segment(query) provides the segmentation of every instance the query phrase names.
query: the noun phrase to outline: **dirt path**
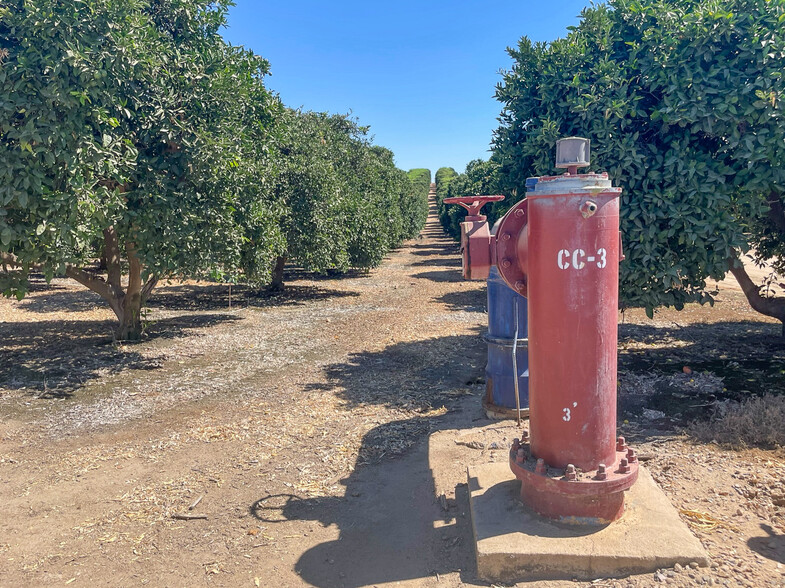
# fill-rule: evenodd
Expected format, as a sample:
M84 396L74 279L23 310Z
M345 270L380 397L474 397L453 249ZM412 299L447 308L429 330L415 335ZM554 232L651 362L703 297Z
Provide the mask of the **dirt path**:
M500 444L515 433L506 424L484 434L483 451L458 446L437 465L428 453L428 434L442 430L463 436L486 424L478 407L483 385L485 312L484 283L461 281L456 245L446 240L432 215L422 237L409 243L368 276L318 280L292 272L288 294L261 298L236 289L229 310L228 289L222 286L168 285L151 300L149 340L137 345L111 345L111 316L92 295L62 281L36 290L23 302L0 301L0 442L0 585L302 586L347 587L389 584L448 587L474 583L473 558L462 478L467 463L503 458L488 435ZM710 507L700 500L712 496L711 512L734 520L734 529L700 537L718 560L741 566L704 572L707 578L760 585L778 581L785 556L780 508L775 503L785 479L781 454L773 452L731 452L690 443L675 420L641 421L631 417L624 425L641 446L657 455L648 463L676 504ZM732 342L779 361L781 355L758 342L779 328L746 308L740 295L730 294L720 302L724 314L696 307L679 314L663 312L652 323L636 312L627 313L621 331L622 367L695 364L722 334L747 329L748 339ZM649 576L620 581L618 585L649 585L656 580ZM757 495L741 494L734 486L747 488L754 475ZM207 516L196 521L171 518L181 514ZM685 572L681 586L694 581Z
M434 521L441 518L421 440L459 409L466 393L479 393L482 364L481 327L485 312L480 286L460 281L456 248L431 220L422 237L408 244L371 275L339 280L295 280L288 294L267 300L234 295L234 310L227 310L227 289L208 286L210 297L199 298L191 287L166 286L151 300L152 340L139 345L115 347L105 341L109 316L89 294L62 282L19 303L3 302L6 363L2 367L0 482L4 499L0 524L0 584L19 586L59 584L154 585L271 585L356 586L454 573L470 558L453 525L449 541L433 540ZM207 520L172 520L174 513L206 514ZM69 320L64 337L56 335L58 322ZM187 507L203 496L192 512Z

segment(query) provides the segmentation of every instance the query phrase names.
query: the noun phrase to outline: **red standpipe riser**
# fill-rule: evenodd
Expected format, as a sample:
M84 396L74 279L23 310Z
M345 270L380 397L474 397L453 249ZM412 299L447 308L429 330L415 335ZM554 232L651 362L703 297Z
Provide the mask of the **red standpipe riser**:
M520 257L526 258L527 290L529 308L530 368L531 450L534 455L554 467L565 467L570 463L583 470L595 470L600 463L612 464L615 459L617 362L617 329L619 242L619 191L592 193L589 199L597 205L596 213L586 219L580 212L587 200L587 194L543 195L529 194L527 238L519 241Z

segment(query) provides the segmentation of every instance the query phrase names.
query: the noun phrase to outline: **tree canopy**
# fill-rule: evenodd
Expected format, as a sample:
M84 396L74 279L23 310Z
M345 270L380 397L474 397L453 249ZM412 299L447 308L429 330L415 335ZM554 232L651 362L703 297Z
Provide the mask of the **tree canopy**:
M271 202L277 211L282 240L277 250L277 260L270 277L270 263L257 263L256 231L252 234L246 250L243 279L256 284L270 283L275 290L283 287L283 264L289 259L306 270L322 273L332 271L342 272L351 269L366 269L377 266L388 251L421 231L427 216L427 191L418 190L405 172L395 167L391 151L371 144L367 137L368 129L347 116L287 110L275 120L274 138L266 173L268 189L262 201Z
M159 279L173 277L263 283L272 279L277 263L288 254L310 270L371 267L404 238L415 235L424 222L424 210L404 172L395 168L391 152L369 144L365 129L346 117L286 111L264 84L269 63L248 50L230 45L220 35L231 0L13 0L0 4L0 276L0 291L7 296L25 296L30 271L41 271L47 279L66 274L104 297L119 318L116 338L137 338L141 333L140 310Z
M722 279L729 268L737 276L753 308L785 322L785 299L769 297L750 281L739 259L747 251L760 263L767 260L781 273L785 268L785 218L782 201L785 182L785 122L783 77L785 73L785 1L781 0L613 0L583 10L580 23L564 38L545 45L523 37L516 48L508 50L515 63L497 87L497 97L503 104L502 123L495 134L492 161L496 168L496 186L514 200L522 197L526 177L553 174L553 148L557 138L582 135L592 140L592 168L608 171L615 184L623 187L622 218L626 260L621 264L621 300L624 305L645 306L649 313L660 304L682 308L687 301L714 302L706 286L707 278Z

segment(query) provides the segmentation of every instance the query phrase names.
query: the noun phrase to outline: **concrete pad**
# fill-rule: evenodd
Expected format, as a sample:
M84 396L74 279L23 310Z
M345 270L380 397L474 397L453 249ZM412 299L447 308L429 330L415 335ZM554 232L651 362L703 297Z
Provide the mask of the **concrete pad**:
M476 553L478 578L493 582L512 582L535 579L589 579L626 576L692 562L706 567L709 563L708 557L700 542L691 532L645 468L641 467L638 480L626 495L626 512L618 522L602 527L575 527L546 521L525 507L519 500L520 482L513 477L507 463L492 463L468 468L471 513Z

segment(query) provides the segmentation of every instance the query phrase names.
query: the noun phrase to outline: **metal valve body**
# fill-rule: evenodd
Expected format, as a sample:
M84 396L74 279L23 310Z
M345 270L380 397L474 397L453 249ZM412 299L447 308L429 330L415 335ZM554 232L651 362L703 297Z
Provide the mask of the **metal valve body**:
M621 189L613 187L606 174L577 174L573 165L568 174L539 178L525 199L508 211L494 235L486 236L480 221L474 219L463 227L464 276L471 279L485 277L491 264L496 265L506 284L528 298L530 435L516 441L510 452L510 468L522 482L521 499L542 516L578 523L605 523L621 517L624 507L624 492L637 480L638 466L634 451L616 437L618 266L620 261L619 204Z

